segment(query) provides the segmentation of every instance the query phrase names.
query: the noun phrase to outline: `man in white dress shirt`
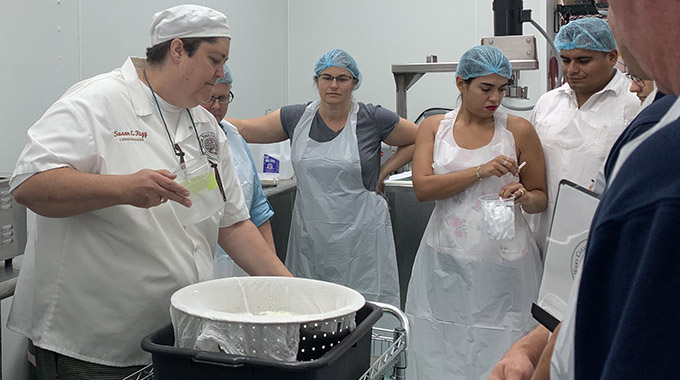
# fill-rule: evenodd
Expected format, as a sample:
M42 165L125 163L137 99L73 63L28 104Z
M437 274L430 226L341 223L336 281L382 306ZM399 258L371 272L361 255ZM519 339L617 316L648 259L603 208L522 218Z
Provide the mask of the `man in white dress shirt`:
M528 217L538 245L544 255L560 179L567 179L586 188L590 187L614 142L627 125L637 114L640 104L636 96L629 92L630 80L614 67L619 55L616 43L607 22L597 18L585 18L570 22L561 28L555 39L555 44L560 53L562 64L562 71L567 83L545 94L538 100L529 120L536 129L544 149L548 192L548 205L545 211Z

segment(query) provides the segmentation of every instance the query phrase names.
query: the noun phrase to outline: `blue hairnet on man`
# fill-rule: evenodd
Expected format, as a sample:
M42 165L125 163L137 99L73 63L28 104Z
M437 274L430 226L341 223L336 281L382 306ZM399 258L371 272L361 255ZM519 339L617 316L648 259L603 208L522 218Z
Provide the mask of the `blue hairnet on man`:
M596 51L607 52L617 48L616 42L609 26L604 20L597 18L585 18L570 22L559 30L555 38L554 45L559 51L564 50L583 49Z
M548 193L548 206L543 213L528 216L540 249L544 254L560 179L567 179L585 188L589 188L603 164L609 150L618 136L638 112L640 104L635 95L629 92L630 80L615 67L619 56L616 43L607 22L598 18L584 18L569 22L557 32L554 43L559 52L565 84L541 96L534 107L530 120L536 129L544 148Z
M510 62L501 50L495 47L486 45L482 46L477 46L470 49L462 56L457 67L456 76L460 76L465 80L492 74L497 74L510 79L512 74L512 68Z
M317 62L314 69L315 75L317 78L322 71L329 67L339 67L348 70L358 81L352 90L356 91L360 87L362 80L362 76L357 63L351 55L342 49L334 49L325 53Z

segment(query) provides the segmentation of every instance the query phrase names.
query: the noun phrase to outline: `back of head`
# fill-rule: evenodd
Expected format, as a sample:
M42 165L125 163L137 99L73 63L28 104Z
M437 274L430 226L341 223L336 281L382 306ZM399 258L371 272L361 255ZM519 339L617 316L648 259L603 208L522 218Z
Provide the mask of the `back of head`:
M558 51L578 49L583 49L596 51L607 52L617 48L616 42L609 26L606 21L598 18L584 18L570 22L561 28L555 38L554 44Z
M315 75L318 77L321 72L327 68L332 67L339 67L345 69L351 73L358 81L353 90L357 90L360 86L362 81L362 76L357 63L351 55L342 49L334 49L325 53L317 62L314 69Z
M225 78L219 78L216 80L216 84L227 84L231 85L233 82L233 78L229 68L226 63L223 65L224 77Z
M492 74L497 74L510 79L512 74L512 68L510 62L500 49L486 45L474 47L465 52L459 61L456 72L456 76L460 76L465 80Z

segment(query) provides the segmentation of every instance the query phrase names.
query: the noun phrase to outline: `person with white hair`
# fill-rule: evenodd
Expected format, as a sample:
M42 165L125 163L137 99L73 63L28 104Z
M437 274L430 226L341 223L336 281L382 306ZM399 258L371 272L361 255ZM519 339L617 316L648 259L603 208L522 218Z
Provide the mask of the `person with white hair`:
M276 252L270 221L274 214L272 207L264 193L252 155L244 139L238 132L237 128L224 119L234 98L233 87L233 77L228 66L224 63L224 78L218 78L214 86L210 99L200 104L206 109L213 114L227 137L235 169L244 194L245 201L250 213L250 218L272 250ZM239 276L248 275L231 258L222 248L218 246L214 256L215 278Z
M70 88L28 131L29 140L20 156L10 183L13 197L36 213L36 224L28 242L8 322L11 329L31 339L36 348L38 379L119 380L150 361L150 355L141 350L140 339L170 322L170 296L183 286L213 278L213 252L218 243L248 272L255 275L291 275L251 223L226 140L213 115L198 105L210 98L216 80L224 76L223 65L229 57L231 34L225 14L197 5L179 5L154 14L151 26L151 47L147 49L147 59L128 58L120 69L82 81ZM222 193L213 214L201 221L191 224L177 213L171 202L194 211L189 189L179 184L171 170L198 160L209 163L210 187Z

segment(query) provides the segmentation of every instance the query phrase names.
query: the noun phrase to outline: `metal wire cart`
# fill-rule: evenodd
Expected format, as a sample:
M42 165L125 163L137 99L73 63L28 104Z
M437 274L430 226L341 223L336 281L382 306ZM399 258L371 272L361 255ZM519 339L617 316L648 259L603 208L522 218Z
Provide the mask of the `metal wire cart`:
M373 327L371 335L371 365L368 369L358 380L378 380L387 377L397 380L402 380L406 379L407 356L407 349L409 337L409 324L406 315L399 309L391 305L382 303L374 302L375 305L380 307L384 312L393 316L398 320L399 325L393 329L378 327ZM149 365L122 380L154 380L154 373L153 364Z

